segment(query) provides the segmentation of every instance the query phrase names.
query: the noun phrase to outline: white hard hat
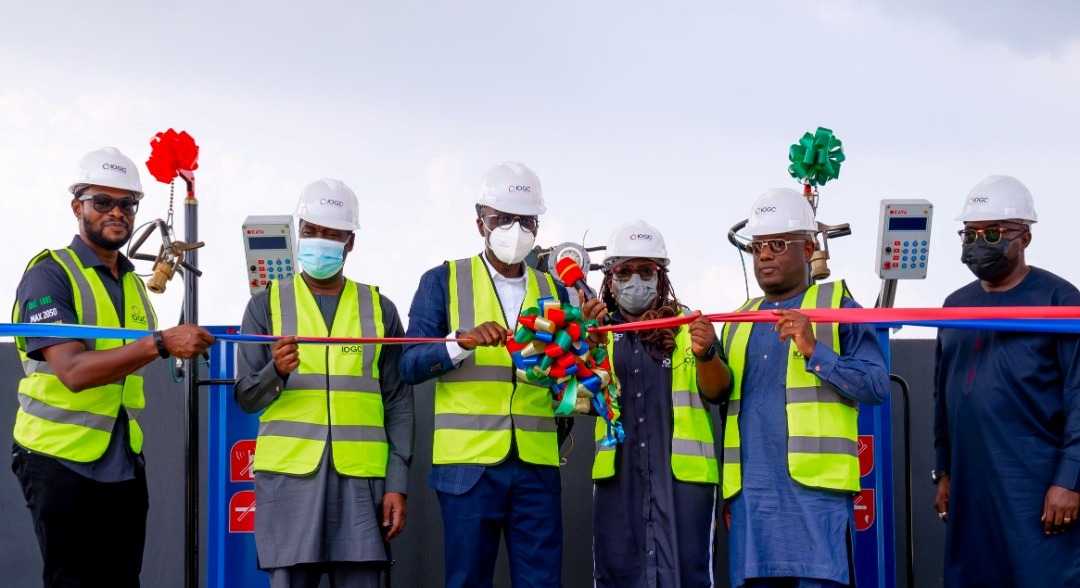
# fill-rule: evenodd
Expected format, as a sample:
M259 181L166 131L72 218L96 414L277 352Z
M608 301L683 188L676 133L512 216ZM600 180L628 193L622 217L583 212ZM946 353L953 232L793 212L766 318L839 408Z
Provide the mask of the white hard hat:
M506 213L518 215L537 216L547 211L543 201L541 185L538 176L524 164L519 162L504 162L496 165L487 171L483 177L479 194L476 203Z
M77 180L69 186L69 191L74 194L84 187L91 185L120 189L130 191L138 199L143 198L143 193L138 170L134 162L114 147L102 147L83 156L79 161L76 173Z
M340 180L324 178L307 185L301 195L295 213L298 218L316 225L344 231L354 231L359 229L358 218L358 201L355 193Z
M794 189L786 188L776 188L767 191L754 201L745 231L751 237L776 234L816 232L817 228L813 210L807 199Z
M623 259L644 258L656 260L660 265L665 267L670 263L664 239L660 232L643 220L639 219L621 226L614 231L609 238L605 253L604 265L608 269Z
M962 212L955 220L965 221L1017 220L1032 223L1038 221L1030 191L1024 184L1014 177L1002 175L991 175L975 186L967 196Z

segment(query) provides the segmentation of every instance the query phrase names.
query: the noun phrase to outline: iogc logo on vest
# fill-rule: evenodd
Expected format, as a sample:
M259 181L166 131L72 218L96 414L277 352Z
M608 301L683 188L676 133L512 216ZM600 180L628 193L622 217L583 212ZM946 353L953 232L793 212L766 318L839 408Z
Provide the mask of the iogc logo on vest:
M145 314L142 309L135 305L131 305L129 316L132 322L144 325L146 325L147 321Z
M343 355L363 355L363 345L342 345L340 348L340 353Z

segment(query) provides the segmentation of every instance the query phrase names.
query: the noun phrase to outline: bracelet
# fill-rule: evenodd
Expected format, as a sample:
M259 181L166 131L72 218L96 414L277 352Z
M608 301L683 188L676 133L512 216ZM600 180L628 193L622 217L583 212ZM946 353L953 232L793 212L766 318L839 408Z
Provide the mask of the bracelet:
M171 355L166 346L163 339L163 333L160 331L154 331L153 336L155 344L158 354L161 358L167 358Z
M700 356L694 353L694 357L699 361L706 362L711 361L716 355L715 347L711 344L708 348L704 356Z

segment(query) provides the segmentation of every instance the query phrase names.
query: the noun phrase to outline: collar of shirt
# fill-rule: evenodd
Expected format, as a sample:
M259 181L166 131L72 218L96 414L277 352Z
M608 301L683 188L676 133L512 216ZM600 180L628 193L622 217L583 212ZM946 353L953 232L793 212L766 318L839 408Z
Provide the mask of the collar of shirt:
M75 235L70 245L71 248L85 267L98 267L105 268L105 264L94 250L82 239L80 235ZM133 272L135 268L133 264L123 253L118 254L118 263L119 273L121 277L127 272Z
M528 268L524 267L522 276L514 278L504 276L492 267L487 258L487 254L485 251L481 256L489 272L497 294L502 306L507 326L509 330L513 331L517 323L517 318L524 302L527 283L527 276Z

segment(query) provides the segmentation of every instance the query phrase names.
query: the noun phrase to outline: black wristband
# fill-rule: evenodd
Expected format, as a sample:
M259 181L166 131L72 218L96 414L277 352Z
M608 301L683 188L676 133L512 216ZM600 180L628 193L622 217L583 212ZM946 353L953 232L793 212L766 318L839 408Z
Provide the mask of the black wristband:
M716 355L715 347L713 345L709 345L705 354L706 355L700 356L694 353L695 358L699 361L706 362L711 361Z
M156 348L158 353L161 358L167 358L171 355L166 346L163 339L163 335L161 331L154 331L153 336Z

